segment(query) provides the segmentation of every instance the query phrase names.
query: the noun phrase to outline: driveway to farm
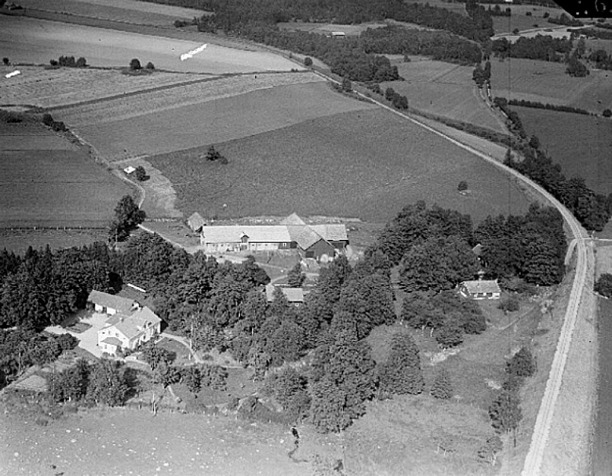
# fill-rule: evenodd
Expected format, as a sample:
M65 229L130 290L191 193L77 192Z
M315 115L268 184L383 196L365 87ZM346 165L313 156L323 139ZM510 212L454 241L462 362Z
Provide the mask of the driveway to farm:
M170 339L180 343L188 349L194 360L198 364L203 362L202 358L195 352L191 348L187 341L184 337L178 336L164 332L160 333L161 337Z
M99 313L93 313L90 317L82 319L79 321L90 325L92 326L82 333L78 333L71 331L59 326L52 326L45 328L45 331L58 335L64 334L68 333L79 339L79 347L83 348L98 358L100 358L102 354L101 349L97 346L98 340L97 333L105 324L109 316Z

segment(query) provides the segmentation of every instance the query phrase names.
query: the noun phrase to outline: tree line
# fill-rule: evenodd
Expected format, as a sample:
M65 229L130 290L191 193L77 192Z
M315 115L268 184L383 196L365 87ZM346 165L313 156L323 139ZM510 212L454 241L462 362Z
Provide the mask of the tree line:
M560 165L555 163L542 149L538 138L534 135L527 141L527 137L517 112L509 108L506 98L496 97L494 102L507 116L512 125L511 129L524 141L517 146L524 158L522 161L515 160L509 149L504 163L518 171L540 185L566 206L587 230L602 231L612 216L612 193L607 196L595 192L586 186L584 179L579 177L567 179L563 173Z
M492 41L491 50L494 55L503 58L509 57L514 58L522 58L555 62L561 62L566 60L566 55L569 55L573 47L573 40L564 38L554 38L549 35L538 35L532 38L524 37L518 38L515 42L511 42L504 38L500 38Z

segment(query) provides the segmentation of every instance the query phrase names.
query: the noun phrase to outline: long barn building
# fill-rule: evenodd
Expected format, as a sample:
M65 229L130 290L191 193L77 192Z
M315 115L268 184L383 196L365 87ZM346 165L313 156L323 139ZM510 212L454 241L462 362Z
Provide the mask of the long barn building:
M308 225L297 214L292 214L277 225L262 225L246 226L242 225L220 226L202 226L200 230L200 241L206 253L249 252L258 252L296 249L305 257L319 260L325 257L332 258L338 253L343 253L348 243L348 238L345 224L330 224Z

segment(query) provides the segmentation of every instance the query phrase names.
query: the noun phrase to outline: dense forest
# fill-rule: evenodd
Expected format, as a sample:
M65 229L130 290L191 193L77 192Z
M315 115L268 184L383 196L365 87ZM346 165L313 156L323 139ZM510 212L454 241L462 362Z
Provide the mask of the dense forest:
M532 38L524 37L519 38L514 42L510 42L505 38L501 38L497 39L492 42L492 53L497 56L501 57L522 58L558 62L566 61L566 55L569 55L573 47L573 42L571 39L559 38L554 38L548 35L538 35Z

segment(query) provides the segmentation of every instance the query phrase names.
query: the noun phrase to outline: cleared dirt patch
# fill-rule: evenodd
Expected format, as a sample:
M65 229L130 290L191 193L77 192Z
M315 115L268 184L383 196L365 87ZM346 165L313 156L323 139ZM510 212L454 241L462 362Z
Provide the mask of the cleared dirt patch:
M75 128L79 135L92 144L100 154L108 160L120 160L130 157L165 153L223 142L277 129L313 118L333 114L339 111L350 111L372 108L370 104L349 99L332 91L326 83L319 82L262 89L245 94L172 108L115 121L97 122L82 126L71 111L62 112L57 116ZM101 108L99 118L112 116ZM199 151L199 160L204 161L205 151ZM78 114L88 121L88 115L80 110ZM143 108L147 107L147 100L143 98Z
M26 104L46 108L69 105L94 100L182 83L208 77L181 73L172 73L157 71L150 75L134 76L123 75L120 71L108 69L74 68L46 69L42 67L17 67L22 74L0 83L0 104ZM0 66L0 73L5 74L16 68Z
M495 58L491 60L492 74L492 92L494 96L501 96L510 99L521 99L545 103L571 106L588 110L600 114L604 109L612 107L612 72L608 71L591 70L590 75L584 78L573 78L565 73L566 65L562 63L556 63L523 59L507 59L502 62Z
M207 41L200 42L145 35L71 24L67 24L23 17L13 17L1 15L0 20L0 50L14 63L26 63L48 64L49 60L63 55L84 56L90 65L110 67L128 66L131 59L137 58L144 64L150 61L159 69L174 71L218 74L263 71L287 71L301 68L294 63L271 53L258 51L248 51L211 44L202 52L185 61L180 60L179 56L200 46Z
M406 80L381 83L383 90L389 87L408 98L410 107L430 113L456 120L467 122L499 132L506 133L503 121L489 108L481 97L472 79L473 68L436 61L426 60L419 60L406 63L402 62L397 64L400 76Z
M585 179L587 185L597 192L606 195L612 192L612 157L610 153L612 145L612 120L606 118L529 108L519 107L512 107L518 114L528 135L536 135L555 162L561 165L564 173L568 178L575 177L581 177Z
M222 144L217 147L230 161L227 165L208 163L201 158L206 148L196 149L153 157L147 159L171 181L178 194L178 206L187 216L196 210L206 216L230 217L290 214L355 217L374 222L385 222L394 216L403 206L421 199L470 214L476 220L501 213L522 213L528 208L528 200L502 173L463 150L427 131L380 109L332 115L286 128ZM465 197L457 193L457 184L463 179L468 181L471 191Z

